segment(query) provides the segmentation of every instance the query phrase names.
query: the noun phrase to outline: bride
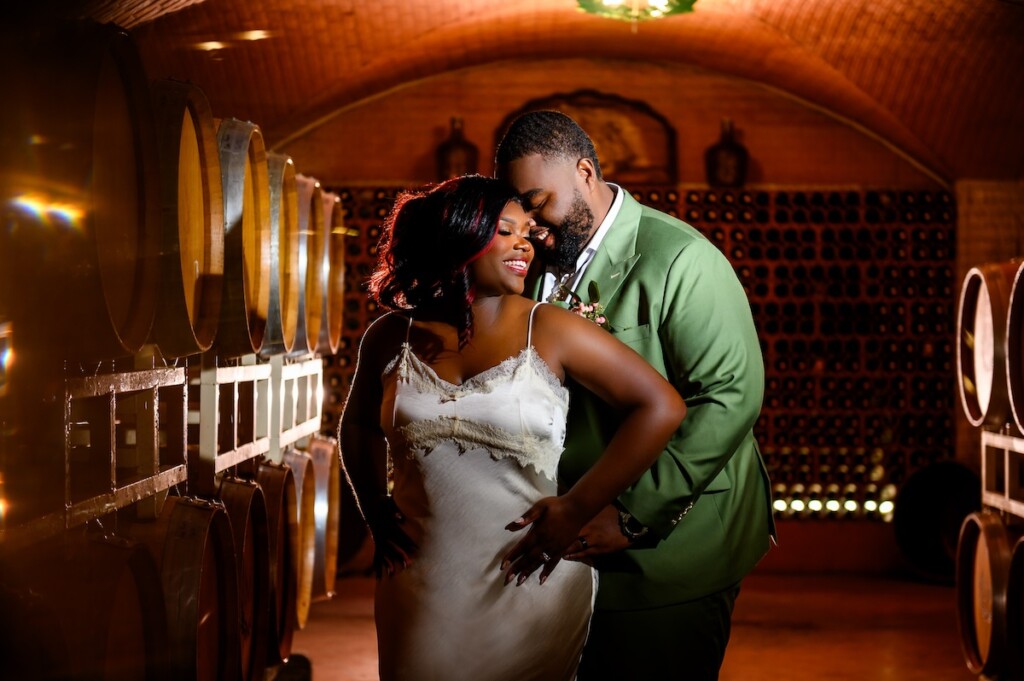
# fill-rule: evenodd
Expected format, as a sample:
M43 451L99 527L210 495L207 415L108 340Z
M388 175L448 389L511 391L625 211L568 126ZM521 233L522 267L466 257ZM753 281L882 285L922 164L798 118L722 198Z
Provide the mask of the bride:
M375 605L381 680L572 680L588 631L597 573L585 563L559 560L577 542L582 527L650 467L685 414L685 405L674 388L634 352L593 321L553 305L535 303L521 296L534 252L529 240L532 223L511 187L493 178L466 176L399 197L385 224L369 292L389 312L366 329L339 433L345 470L373 537L378 578ZM563 384L570 377L626 415L600 460L576 485L560 494L555 479L565 434L568 394Z

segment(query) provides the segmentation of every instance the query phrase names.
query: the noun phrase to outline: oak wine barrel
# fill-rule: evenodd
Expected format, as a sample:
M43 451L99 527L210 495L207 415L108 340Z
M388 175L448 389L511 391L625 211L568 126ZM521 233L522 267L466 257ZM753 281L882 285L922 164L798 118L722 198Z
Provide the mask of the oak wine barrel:
M971 672L979 675L998 676L1005 671L1010 654L1007 626L1007 588L1011 557L1011 542L1007 528L998 513L985 511L969 515L964 521L958 543L956 580L959 630L962 648L966 663Z
M153 327L153 339L165 357L181 357L209 350L215 340L220 316L224 270L224 213L220 164L216 129L209 102L201 89L189 83L162 79L153 84L154 102L158 128L162 211L160 304Z
M341 483L340 457L336 438L319 435L310 437L309 452L315 475L315 547L312 594L314 600L332 597L335 591L340 525Z
M269 530L266 505L263 492L256 482L223 476L219 482L218 498L223 502L231 523L238 574L241 670L244 681L263 681L267 664L270 635L271 596L270 575Z
M194 498L168 497L157 521L133 523L127 531L148 547L159 566L166 608L169 643L166 662L170 679L192 681L235 681L241 679L239 618L237 570L231 524L223 504Z
M1006 368L1010 408L1014 421L1019 431L1024 432L1024 262L1015 271L1009 302L1009 310L1007 320L1006 343Z
M1017 268L1017 261L987 264L971 268L965 277L960 293L957 329L958 336L957 351L958 382L962 408L972 426L990 425L1000 427L1011 419L1006 368L1006 351L1007 323L1011 291Z
M299 354L305 354L316 350L321 330L324 292L322 278L322 266L325 241L322 190L317 180L300 174L296 176L298 204L299 234L299 252L298 261L301 292L299 299L298 332L293 352Z
M64 678L70 666L63 630L55 609L37 592L27 587L12 584L9 574L0 577L0 678L31 679L42 681L55 681Z
M256 479L264 493L268 512L269 546L271 597L271 620L269 629L271 644L268 648L268 665L277 666L291 654L296 618L297 578L294 551L292 518L298 517L294 477L289 466L264 461L259 464Z
M0 660L0 677L80 680L141 681L170 678L165 671L168 636L164 595L158 569L147 549L138 542L126 538L75 530L20 550L16 559L18 575L14 581L35 600L36 616L24 623L31 626L32 619L41 620L52 629L32 632L48 640L33 644L55 656L52 660L27 660L16 652L13 657L6 654ZM4 619L15 614L5 608L0 617ZM19 606L17 600L7 605Z
M255 124L226 118L220 122L217 133L224 209L224 282L220 318L215 345L217 355L234 356L258 352L262 346L266 329L270 295L271 258L270 203L267 156L261 131Z
M1006 666L1011 676L1015 675L1015 678L1024 678L1024 536L1021 536L1015 543L1012 553L1007 584L1007 647L1009 655ZM1018 527L1015 534L1020 535L1024 534Z
M295 344L298 326L298 311L300 295L299 268L299 236L298 203L295 167L291 159L281 154L269 153L268 158L268 172L270 208L270 288L267 325L261 353L267 355L291 352Z
M0 83L7 105L0 108L0 199L6 224L0 232L0 267L8 284L0 285L0 306L28 344L57 359L101 361L137 353L149 336L158 304L160 229L159 163L156 126L149 86L137 48L129 35L115 26L76 21L26 29L10 23L0 28Z
M324 231L326 235L322 272L323 305L321 330L316 350L323 354L335 354L341 343L345 286L345 229L343 211L340 196L331 192L323 192Z
M304 628L307 622L312 598L314 575L316 532L315 514L316 492L316 473L310 455L298 449L290 449L284 453L284 463L291 468L295 482L297 509L297 515L293 518L292 535L297 581L296 610L296 626L300 629Z

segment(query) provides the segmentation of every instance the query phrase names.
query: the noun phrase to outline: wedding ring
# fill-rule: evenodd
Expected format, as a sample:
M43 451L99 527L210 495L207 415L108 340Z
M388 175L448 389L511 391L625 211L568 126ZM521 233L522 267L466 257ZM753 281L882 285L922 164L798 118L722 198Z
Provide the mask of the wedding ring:
M580 543L583 550L587 550L589 546L588 542L587 541L584 536L580 536L579 535L578 540Z
M551 561L551 557L547 552L543 552L540 554L542 559L545 563Z

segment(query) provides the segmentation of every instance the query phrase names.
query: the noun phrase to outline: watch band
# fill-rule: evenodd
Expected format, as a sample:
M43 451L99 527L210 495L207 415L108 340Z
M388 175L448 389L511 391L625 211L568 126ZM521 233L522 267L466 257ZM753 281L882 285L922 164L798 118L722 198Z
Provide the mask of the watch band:
M620 530L625 537L632 543L636 541L648 533L649 528L643 525L627 511L619 509L619 524Z

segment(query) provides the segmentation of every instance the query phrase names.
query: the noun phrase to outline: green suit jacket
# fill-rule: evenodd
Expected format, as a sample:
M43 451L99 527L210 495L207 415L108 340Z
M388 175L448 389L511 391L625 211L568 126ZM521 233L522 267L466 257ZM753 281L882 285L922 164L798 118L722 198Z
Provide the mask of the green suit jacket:
M613 334L640 354L676 387L688 406L687 416L656 463L618 502L651 530L632 549L601 558L597 609L637 609L682 602L713 593L738 582L766 552L774 532L768 477L751 430L763 404L764 374L761 352L747 298L730 264L720 251L691 226L641 204L624 191L622 208L575 289L587 303L589 282L596 282ZM598 459L619 418L598 397L570 383L571 397L566 446L560 465L561 482L571 485ZM535 298L540 288L539 280L533 283Z

